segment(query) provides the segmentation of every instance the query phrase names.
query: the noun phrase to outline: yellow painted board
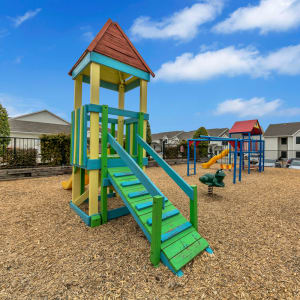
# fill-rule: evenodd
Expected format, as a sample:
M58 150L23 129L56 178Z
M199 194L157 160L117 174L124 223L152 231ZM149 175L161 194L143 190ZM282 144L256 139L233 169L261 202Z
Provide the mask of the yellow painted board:
M123 146L123 141L124 123L124 117L122 116L118 116L118 123L117 136L117 142ZM125 101L125 89L123 84L120 84L119 87L118 108L120 109L124 109Z
M90 115L90 159L99 159L99 113L95 112L91 112ZM89 175L90 179L89 188L89 215L92 215L98 213L98 197L99 175L99 170L90 170ZM100 74L100 65L95 63L91 63L90 68L90 104L99 104L99 96Z

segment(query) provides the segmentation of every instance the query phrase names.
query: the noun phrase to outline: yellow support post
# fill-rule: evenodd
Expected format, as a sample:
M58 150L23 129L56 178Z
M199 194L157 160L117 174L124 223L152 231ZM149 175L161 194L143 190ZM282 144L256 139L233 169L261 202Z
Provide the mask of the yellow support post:
M90 159L99 159L99 113L95 112L91 112L90 115ZM98 214L98 198L99 176L99 170L90 170L89 173L89 215ZM92 62L90 66L90 104L99 104L100 72L100 65Z
M80 195L80 177L81 179L80 173L80 169L74 166L73 165L72 172L72 202L74 202ZM74 81L74 110L75 110L81 107L82 103L82 77L80 74ZM75 130L74 131L74 150L73 148L74 153L74 157L73 164L75 161L75 152L76 146L79 141L78 142L77 130ZM79 118L79 114L75 114L75 121L74 123L75 129L77 128L77 118Z
M147 113L147 81L141 79L140 82L140 112ZM147 122L148 121L144 120L143 129L143 134L142 138L146 141L146 134L147 126ZM146 157L146 152L143 148L143 157ZM142 168L145 169L145 167Z
M123 141L124 123L124 117L122 116L118 116L118 123L117 136L117 140L119 144L123 147ZM120 84L119 87L118 107L120 109L124 109L125 90L124 84Z

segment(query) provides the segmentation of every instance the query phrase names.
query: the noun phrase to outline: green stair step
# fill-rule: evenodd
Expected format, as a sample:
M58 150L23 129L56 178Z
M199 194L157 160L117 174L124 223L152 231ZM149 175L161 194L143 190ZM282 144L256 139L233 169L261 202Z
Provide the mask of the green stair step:
M153 206L153 201L148 201L148 202L137 204L135 205L135 209L137 209L139 211ZM163 200L166 202L169 200L167 199Z
M167 258L170 259L172 258L185 249L198 240L202 238L196 231L197 230L193 230L186 235L182 237L175 242L163 249L163 251Z
M136 210L136 214L140 217L144 216L145 215L146 215L148 219L149 216L152 216L152 204L151 206L141 210ZM165 204L165 209L163 209L163 212L166 212L167 211L175 208L170 201L166 201ZM136 205L140 203L135 203ZM143 203L142 201L141 203ZM170 206L170 209L169 208Z
M163 234L162 234L161 238L161 242L163 242L171 238L181 232L187 229L193 225L189 222L186 222L182 224L167 232Z
M180 270L183 266L193 259L196 256L200 253L206 248L209 246L207 242L204 238L200 238L202 239L198 240L188 247L175 256L170 260L170 263L176 271Z
M164 234L172 231L179 226L183 225L183 224L187 223L187 221L185 217L180 214L176 216L175 216L172 218L168 219L163 222L162 223L162 227L161 232L162 236ZM148 225L147 226L148 228Z

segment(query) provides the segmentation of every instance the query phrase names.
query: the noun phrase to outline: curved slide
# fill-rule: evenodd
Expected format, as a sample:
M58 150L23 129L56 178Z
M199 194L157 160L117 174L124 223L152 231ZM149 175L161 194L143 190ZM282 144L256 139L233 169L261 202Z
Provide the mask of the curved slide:
M223 150L220 154L213 157L206 163L203 163L201 166L206 169L212 167L210 166L217 162L217 160L218 160L228 155L229 153L229 149L224 149L226 150Z
M67 190L72 189L72 176L70 176L70 178L66 181L64 181L60 184L62 184L63 189ZM89 184L89 177L87 173L85 175L85 185Z

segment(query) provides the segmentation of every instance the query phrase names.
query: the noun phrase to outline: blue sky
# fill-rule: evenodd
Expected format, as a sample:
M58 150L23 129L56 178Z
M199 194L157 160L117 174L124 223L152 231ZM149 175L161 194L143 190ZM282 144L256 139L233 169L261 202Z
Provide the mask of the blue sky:
M300 73L300 0L260 0L244 1L222 0L200 1L183 0L147 1L116 1L112 2L96 1L67 1L58 0L44 1L1 1L0 14L0 102L8 109L10 116L47 109L69 120L73 102L73 82L67 73L109 17L119 23L152 70L156 73L156 78L148 84L148 109L152 132L175 130L192 130L202 126L209 128L231 127L234 121L258 118L264 129L271 123L300 121L300 95L299 91ZM139 90L126 93L125 102L125 109L139 110ZM101 88L99 103L117 107L117 94ZM84 104L89 102L89 86L84 86Z

